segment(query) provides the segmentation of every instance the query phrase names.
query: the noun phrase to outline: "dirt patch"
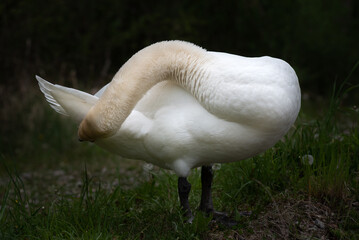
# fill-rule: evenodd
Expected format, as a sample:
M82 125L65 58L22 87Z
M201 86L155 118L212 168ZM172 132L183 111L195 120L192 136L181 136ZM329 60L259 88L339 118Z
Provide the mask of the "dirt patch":
M222 239L247 240L272 239L281 239L285 240L292 239L299 240L316 239L320 240L343 239L352 239L340 230L340 226L343 222L345 217L341 216L326 205L316 200L306 200L302 197L292 196L273 201L260 213L255 216L249 217L242 222L243 226L238 230L225 230L217 225L212 225L211 231L206 234L205 239L217 240ZM359 211L359 203L348 203L355 211Z
M214 239L232 239L245 240L272 239L294 239L298 240L315 239L340 239L340 228L339 230L340 217L326 205L314 200L309 200L290 198L286 198L272 203L266 207L264 211L260 213L256 219L248 221L248 226L240 232L236 231L230 231L226 238L211 238Z
M317 202L302 200L288 199L288 201L275 202L268 206L265 213L249 224L249 228L254 233L250 234L245 234L245 239L314 239L329 239L333 238L333 231L337 230L338 228L336 215L326 206Z
M90 182L91 191L95 192L99 188L110 191L119 186L123 189L127 189L135 187L142 182L149 178L149 172L142 166L146 165L140 161L121 159L117 161L107 161L101 165L97 163L84 165L64 166L59 166L58 168L46 169L40 167L29 171L23 172L16 174L11 172L11 177L5 173L0 177L0 185L5 187L14 180L17 184L20 192L22 196L26 196L29 204L36 206L42 206L46 203L50 203L59 198L68 197L72 197L76 198L80 196L84 181L85 171ZM11 186L10 191L10 195L14 194L15 188Z

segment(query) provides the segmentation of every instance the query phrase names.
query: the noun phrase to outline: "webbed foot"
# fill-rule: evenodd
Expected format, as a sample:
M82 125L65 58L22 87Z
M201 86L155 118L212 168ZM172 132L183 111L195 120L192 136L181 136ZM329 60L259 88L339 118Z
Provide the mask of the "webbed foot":
M214 211L212 221L213 221L220 224L225 226L226 227L230 228L235 226L239 223L238 222L229 217L225 212Z

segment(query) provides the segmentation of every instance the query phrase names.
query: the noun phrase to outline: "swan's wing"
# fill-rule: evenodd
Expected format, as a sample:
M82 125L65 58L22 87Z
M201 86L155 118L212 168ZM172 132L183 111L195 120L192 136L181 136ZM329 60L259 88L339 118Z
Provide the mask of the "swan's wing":
M77 122L80 122L85 116L89 110L97 101L98 97L89 94L78 90L57 85L50 83L38 76L36 76L41 92L42 91L50 105L55 111L63 115L69 116Z
M95 93L94 97L95 96L99 98L101 97L103 93L106 89L108 87L109 83L107 84L103 87L96 93Z

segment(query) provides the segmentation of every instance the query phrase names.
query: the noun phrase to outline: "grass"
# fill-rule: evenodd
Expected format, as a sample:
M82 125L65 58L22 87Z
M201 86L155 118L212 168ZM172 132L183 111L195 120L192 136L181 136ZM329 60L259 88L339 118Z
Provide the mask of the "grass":
M2 110L3 121L10 124L7 129L1 129L1 159L2 165L0 181L0 239L242 239L320 239L324 236L331 239L359 239L359 114L358 109L341 107L342 96L349 93L341 87L334 91L328 108L314 120L302 112L291 132L273 147L261 155L236 163L217 165L213 189L215 209L229 212L240 224L230 230L213 222L197 211L193 224L187 224L181 214L177 192L177 177L170 172L155 168L143 170L141 162L120 159L90 144L78 144L75 136L76 126L69 125L66 119L59 116L48 107L39 92L32 93L20 104L16 106L9 100L11 107ZM194 169L188 180L193 184L189 202L194 210L198 205L200 198L200 170ZM251 212L251 216L242 216L241 211ZM10 119L18 119L13 126Z

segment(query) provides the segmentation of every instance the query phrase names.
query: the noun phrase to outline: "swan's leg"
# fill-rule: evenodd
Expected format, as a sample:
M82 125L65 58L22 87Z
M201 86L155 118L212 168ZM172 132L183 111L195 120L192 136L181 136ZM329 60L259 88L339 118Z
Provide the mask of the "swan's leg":
M226 226L231 227L237 225L237 222L228 217L227 213L219 212L214 210L212 198L211 189L213 178L213 173L212 166L202 166L201 177L202 188L202 192L201 201L199 209L200 210L208 214L213 214L213 220L222 224Z
M213 177L213 173L212 166L202 166L201 177L202 188L202 192L201 201L199 209L200 210L206 213L213 213L214 210L213 206L211 190L212 183Z
M180 200L180 204L183 210L184 210L184 214L188 219L187 221L191 224L194 217L193 217L189 204L188 198L190 190L191 190L191 185L187 180L185 177L179 177L178 180L178 191Z

